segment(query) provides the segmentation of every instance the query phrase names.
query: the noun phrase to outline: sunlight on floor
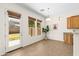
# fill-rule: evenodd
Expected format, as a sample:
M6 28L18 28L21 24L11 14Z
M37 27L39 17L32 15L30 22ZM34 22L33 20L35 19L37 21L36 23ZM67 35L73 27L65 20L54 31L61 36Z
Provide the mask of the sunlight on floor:
M20 44L20 34L10 34L9 37L9 47L15 46L19 44Z
M20 44L20 40L12 40L14 41L9 41L9 47L15 46Z

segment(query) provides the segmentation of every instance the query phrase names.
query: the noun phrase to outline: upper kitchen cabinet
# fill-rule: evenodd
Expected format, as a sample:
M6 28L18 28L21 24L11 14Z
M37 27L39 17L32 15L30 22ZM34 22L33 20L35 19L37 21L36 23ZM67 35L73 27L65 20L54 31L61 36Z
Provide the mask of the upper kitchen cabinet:
M77 16L72 16L67 18L67 28L70 29L79 29L79 15Z

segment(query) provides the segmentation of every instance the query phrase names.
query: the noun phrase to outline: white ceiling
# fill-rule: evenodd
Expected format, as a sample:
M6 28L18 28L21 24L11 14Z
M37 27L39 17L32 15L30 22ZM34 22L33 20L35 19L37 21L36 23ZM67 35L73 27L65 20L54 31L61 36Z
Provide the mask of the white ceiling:
M46 18L48 15L54 16L55 14L56 16L60 16L64 14L66 14L77 9L79 9L79 3L25 3L27 4L23 4L25 5L32 9L33 10L41 14L42 16L43 14ZM45 9L45 11L40 11L41 9ZM47 9L50 8L49 10Z

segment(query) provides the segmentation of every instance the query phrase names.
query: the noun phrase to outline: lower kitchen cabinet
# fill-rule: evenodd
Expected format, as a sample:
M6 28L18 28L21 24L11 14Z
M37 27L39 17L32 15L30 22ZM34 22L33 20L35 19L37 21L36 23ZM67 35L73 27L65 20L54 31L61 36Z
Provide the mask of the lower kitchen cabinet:
M64 43L69 45L73 45L73 34L71 33L64 33Z

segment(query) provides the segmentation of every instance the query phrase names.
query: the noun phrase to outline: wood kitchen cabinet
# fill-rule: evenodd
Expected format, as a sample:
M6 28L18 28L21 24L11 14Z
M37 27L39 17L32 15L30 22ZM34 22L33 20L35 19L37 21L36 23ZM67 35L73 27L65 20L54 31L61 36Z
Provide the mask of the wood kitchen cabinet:
M71 33L64 33L64 43L69 45L73 45L73 34Z
M79 16L70 16L72 17L68 17L67 20L67 28L70 29L79 29Z

